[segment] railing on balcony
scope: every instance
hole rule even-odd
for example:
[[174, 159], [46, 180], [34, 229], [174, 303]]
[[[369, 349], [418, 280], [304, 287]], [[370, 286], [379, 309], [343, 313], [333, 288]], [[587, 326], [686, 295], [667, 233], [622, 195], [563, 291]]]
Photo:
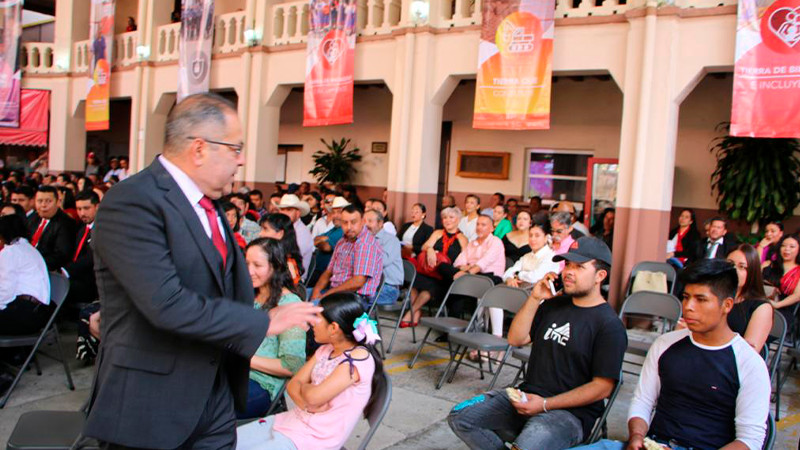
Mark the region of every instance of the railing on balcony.
[[[305, 43], [309, 28], [309, 1], [299, 0], [275, 4], [270, 7], [262, 44], [269, 46]], [[412, 0], [357, 0], [357, 29], [360, 36], [387, 35], [401, 28], [414, 26], [404, 14], [411, 14]], [[428, 25], [437, 28], [454, 28], [478, 25], [482, 22], [481, 7], [483, 0], [428, 0], [429, 10]], [[646, 0], [556, 0], [555, 18], [562, 18], [620, 15], [628, 10], [645, 6]], [[214, 30], [213, 53], [220, 54], [236, 52], [250, 45], [245, 38], [245, 32], [252, 20], [242, 10], [215, 17]], [[58, 71], [55, 66], [53, 45], [46, 43], [22, 43], [21, 66], [26, 73], [49, 73]], [[179, 57], [180, 22], [157, 27], [155, 47], [152, 52], [154, 61], [174, 61]], [[136, 32], [117, 34], [114, 39], [113, 68], [123, 68], [138, 62], [137, 50], [138, 36]], [[89, 40], [74, 43], [71, 66], [74, 72], [87, 72], [92, 58]], [[676, 6], [682, 8], [706, 8], [736, 4], [738, 0], [659, 0], [659, 6]]]
[[39, 43], [27, 42], [21, 44], [20, 66], [25, 73], [53, 73], [58, 71], [54, 63], [54, 45], [51, 43]]
[[114, 50], [112, 54], [112, 68], [121, 68], [129, 66], [136, 63], [138, 59], [137, 56], [138, 32], [127, 32], [115, 36], [114, 43]]

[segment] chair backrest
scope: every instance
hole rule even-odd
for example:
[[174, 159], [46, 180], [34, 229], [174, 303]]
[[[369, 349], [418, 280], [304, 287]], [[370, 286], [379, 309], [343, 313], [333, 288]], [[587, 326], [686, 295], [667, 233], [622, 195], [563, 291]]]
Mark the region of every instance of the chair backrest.
[[313, 250], [315, 251], [311, 255], [311, 261], [308, 262], [308, 269], [303, 275], [303, 282], [306, 283], [310, 280], [312, 275], [313, 275], [315, 270], [317, 270], [317, 250]]
[[402, 264], [403, 264], [404, 280], [404, 287], [409, 288], [413, 287], [417, 274], [416, 268], [410, 260], [403, 259]]
[[359, 446], [359, 450], [365, 450], [368, 444], [377, 430], [390, 406], [392, 395], [392, 384], [391, 379], [388, 373], [384, 371], [382, 375], [384, 379], [384, 387], [376, 393], [375, 403], [376, 407], [367, 418], [370, 427]]
[[297, 288], [298, 294], [302, 301], [306, 301], [307, 299], [307, 286], [302, 282], [297, 283]]
[[479, 299], [494, 285], [494, 281], [487, 277], [478, 275], [466, 274], [453, 281], [436, 314], [438, 318], [444, 310], [447, 302], [451, 295], [463, 295]]
[[762, 450], [772, 450], [776, 436], [776, 430], [775, 421], [772, 412], [768, 414], [766, 435]]
[[505, 260], [505, 269], [507, 270], [513, 266], [515, 262], [514, 261], [512, 258], [508, 257], [506, 257]]
[[384, 287], [385, 283], [385, 278], [382, 272], [379, 285], [377, 289], [373, 298], [372, 299], [367, 312], [371, 318], [374, 312], [377, 306], [377, 301]]
[[627, 314], [637, 314], [653, 316], [671, 321], [673, 325], [680, 319], [682, 312], [682, 304], [674, 295], [648, 291], [641, 291], [632, 294], [625, 300], [620, 311], [619, 317], [622, 318]]
[[[769, 337], [773, 339], [773, 343], [777, 346], [768, 362], [767, 360], [770, 379], [774, 378], [785, 342], [787, 327], [787, 323], [785, 318], [779, 310], [773, 310], [773, 324], [769, 334]], [[763, 348], [768, 348], [766, 343]]]
[[650, 261], [644, 261], [636, 264], [632, 269], [630, 274], [626, 291], [626, 294], [630, 294], [634, 279], [637, 273], [641, 271], [660, 272], [665, 273], [667, 279], [668, 291], [670, 294], [674, 292], [675, 281], [677, 277], [677, 274], [673, 266], [666, 262]]
[[54, 303], [56, 306], [60, 306], [65, 300], [69, 290], [69, 280], [63, 275], [53, 272], [49, 272], [50, 290], [50, 301]]
[[516, 313], [521, 309], [528, 297], [528, 293], [525, 290], [504, 285], [496, 285], [487, 290], [480, 299], [477, 307], [466, 329], [471, 330], [480, 313], [482, 313], [483, 308], [499, 308], [512, 313]]
[[623, 372], [621, 369], [619, 376], [619, 378], [610, 396], [606, 400], [604, 409], [602, 415], [596, 420], [589, 437], [585, 440], [583, 444], [586, 445], [592, 444], [599, 440], [601, 432], [602, 432], [605, 426], [611, 409], [623, 383]]

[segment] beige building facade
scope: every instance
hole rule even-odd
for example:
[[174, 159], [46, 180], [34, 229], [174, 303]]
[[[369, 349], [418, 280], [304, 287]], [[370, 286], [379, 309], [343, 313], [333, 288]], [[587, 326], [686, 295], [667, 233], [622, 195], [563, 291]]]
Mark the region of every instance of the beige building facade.
[[[619, 174], [616, 191], [616, 215], [612, 292], [618, 291], [625, 275], [636, 261], [663, 259], [670, 221], [678, 207], [695, 207], [702, 219], [716, 208], [708, 180], [716, 162], [708, 149], [718, 123], [729, 120], [736, 24], [736, 5], [734, 0], [677, 0], [673, 3], [637, 0], [557, 1], [551, 129], [540, 131], [491, 131], [471, 128], [481, 15], [481, 0], [360, 0], [355, 68], [354, 124], [326, 127], [302, 128], [302, 99], [308, 7], [306, 1], [217, 0], [215, 40], [210, 89], [235, 97], [244, 129], [246, 161], [237, 178], [242, 183], [268, 190], [275, 181], [311, 181], [312, 154], [323, 147], [319, 139], [350, 138], [364, 156], [356, 181], [363, 196], [378, 196], [387, 189], [393, 220], [401, 222], [414, 202], [423, 202], [434, 212], [437, 195], [445, 190], [459, 198], [474, 192], [487, 200], [495, 190], [519, 198], [525, 196], [532, 153], [542, 150], [618, 160]], [[130, 120], [124, 122], [132, 170], [142, 170], [161, 152], [165, 119], [176, 98], [179, 24], [169, 23], [174, 2], [157, 0], [117, 0], [117, 31], [113, 54], [112, 99], [130, 101]], [[52, 43], [24, 43], [23, 87], [51, 90], [49, 164], [51, 171], [83, 170], [87, 138], [83, 123], [88, 63], [89, 0], [59, 0], [56, 5], [55, 39]], [[459, 177], [456, 154], [461, 150], [510, 153], [509, 176], [502, 181]], [[138, 31], [123, 33], [127, 16], [136, 17]], [[372, 142], [388, 142], [388, 153], [372, 153]]]

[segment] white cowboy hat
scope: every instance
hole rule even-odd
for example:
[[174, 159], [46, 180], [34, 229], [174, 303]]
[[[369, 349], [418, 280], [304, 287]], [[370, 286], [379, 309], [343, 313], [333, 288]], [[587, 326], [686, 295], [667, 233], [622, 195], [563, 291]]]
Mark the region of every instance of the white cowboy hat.
[[280, 203], [276, 206], [280, 209], [286, 209], [290, 208], [299, 209], [301, 217], [308, 215], [310, 211], [310, 207], [308, 203], [299, 199], [296, 195], [292, 194], [286, 194], [281, 197]]
[[343, 208], [350, 205], [351, 203], [347, 201], [344, 197], [338, 196], [336, 196], [333, 201], [330, 207], [331, 209], [336, 208]]

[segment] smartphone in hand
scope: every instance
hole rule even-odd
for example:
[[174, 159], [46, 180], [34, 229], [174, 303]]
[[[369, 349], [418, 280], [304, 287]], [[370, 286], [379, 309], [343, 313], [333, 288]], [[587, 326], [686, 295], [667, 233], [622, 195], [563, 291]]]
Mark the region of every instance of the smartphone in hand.
[[560, 274], [559, 276], [552, 280], [548, 281], [552, 295], [556, 297], [557, 293], [563, 289], [563, 281]]

